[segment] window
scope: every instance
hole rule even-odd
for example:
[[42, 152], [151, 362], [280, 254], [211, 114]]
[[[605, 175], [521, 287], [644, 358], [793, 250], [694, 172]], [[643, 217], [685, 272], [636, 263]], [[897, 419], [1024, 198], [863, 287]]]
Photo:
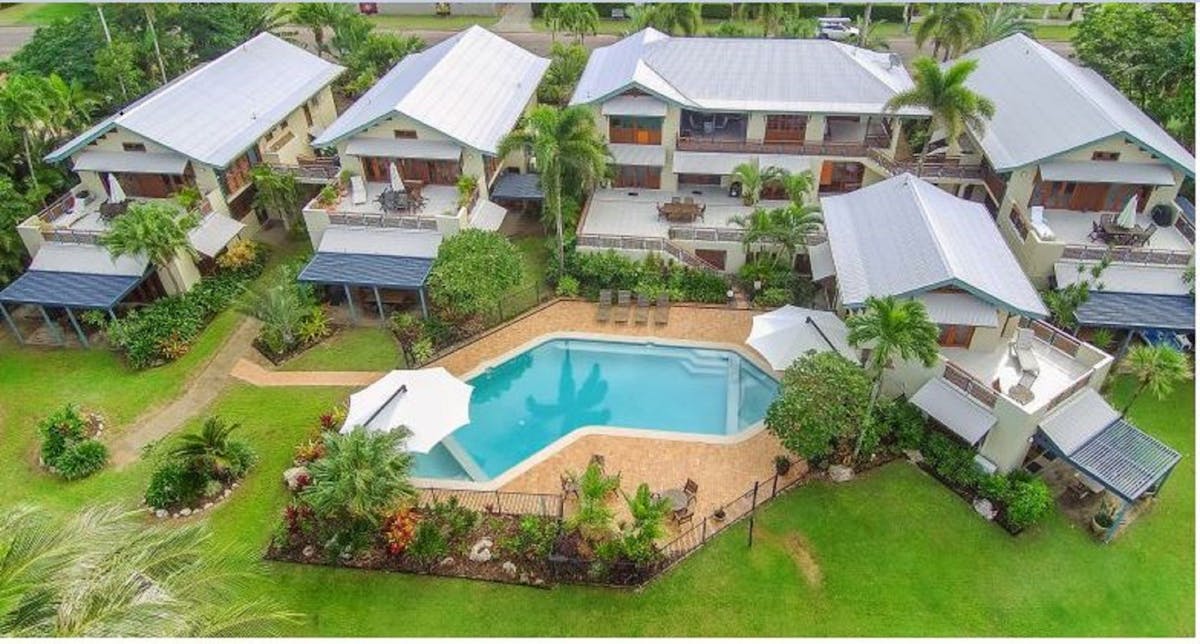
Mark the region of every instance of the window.
[[1119, 152], [1095, 151], [1092, 155], [1092, 160], [1097, 161], [1117, 161], [1119, 158]]
[[804, 140], [807, 120], [806, 115], [783, 114], [767, 115], [766, 124], [766, 129], [764, 137], [764, 142], [798, 142]]
[[651, 145], [659, 145], [662, 141], [662, 119], [653, 117], [615, 116], [610, 116], [610, 142], [615, 143], [621, 143]]
[[415, 130], [394, 130], [394, 138], [399, 139], [417, 139], [417, 134]]
[[144, 144], [140, 143], [131, 143], [127, 142], [122, 144], [123, 150], [127, 152], [146, 152], [146, 148]]
[[306, 104], [302, 106], [302, 109], [306, 123], [308, 127], [312, 127], [314, 123], [311, 111], [308, 105]]
[[938, 342], [940, 346], [949, 347], [960, 347], [965, 348], [969, 347], [974, 331], [974, 327], [965, 325], [938, 325], [940, 333]]

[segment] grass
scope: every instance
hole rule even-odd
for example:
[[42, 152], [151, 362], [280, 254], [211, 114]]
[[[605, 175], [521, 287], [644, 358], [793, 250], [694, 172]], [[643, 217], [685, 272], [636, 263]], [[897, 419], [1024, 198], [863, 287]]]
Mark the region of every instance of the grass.
[[1075, 32], [1075, 23], [1069, 24], [1038, 24], [1034, 26], [1033, 33], [1034, 37], [1043, 41], [1051, 41], [1070, 42]]
[[489, 27], [495, 24], [499, 20], [499, 16], [488, 16], [454, 15], [441, 17], [434, 15], [411, 15], [377, 14], [369, 18], [378, 27], [391, 30], [404, 31], [416, 30], [435, 31], [458, 31], [474, 25]]
[[384, 371], [394, 369], [401, 365], [402, 359], [398, 345], [392, 333], [384, 327], [352, 327], [339, 330], [336, 334], [280, 366], [281, 370], [296, 371]]
[[48, 24], [59, 19], [71, 18], [89, 10], [89, 5], [78, 3], [44, 4], [34, 3], [19, 3], [10, 7], [0, 10], [0, 26], [39, 26]]
[[[271, 597], [305, 617], [287, 629], [291, 635], [513, 635], [812, 635], [1194, 635], [1194, 410], [1191, 387], [1182, 387], [1163, 403], [1145, 395], [1132, 409], [1131, 420], [1185, 454], [1160, 500], [1117, 541], [1103, 547], [1058, 514], [1016, 539], [982, 520], [955, 495], [906, 463], [893, 464], [846, 485], [809, 484], [778, 500], [759, 514], [754, 548], [747, 550], [745, 525], [736, 526], [677, 569], [639, 593], [572, 587], [541, 590], [456, 580], [258, 562], [285, 500], [279, 474], [291, 461], [293, 446], [313, 429], [318, 413], [346, 397], [350, 390], [329, 388], [281, 389], [235, 384], [228, 388], [209, 411], [243, 424], [240, 433], [260, 455], [261, 461], [231, 499], [201, 518], [214, 531], [213, 547], [234, 569], [257, 569], [263, 574], [237, 591], [247, 598]], [[6, 392], [0, 412], [0, 485], [11, 491], [2, 503], [30, 502], [64, 514], [96, 502], [137, 504], [151, 468], [146, 461], [70, 484], [42, 474], [35, 466], [34, 422], [49, 410], [70, 400], [104, 412], [118, 431], [146, 408], [161, 404], [184, 390], [186, 376], [202, 364], [232, 327], [236, 317], [229, 312], [217, 318], [184, 360], [155, 370], [131, 374], [110, 353], [28, 349], [0, 339], [0, 391]], [[343, 352], [365, 352], [372, 344], [368, 331], [339, 339]], [[1119, 406], [1130, 393], [1130, 382], [1118, 379], [1110, 395]], [[196, 417], [185, 428], [196, 428], [203, 418]]]

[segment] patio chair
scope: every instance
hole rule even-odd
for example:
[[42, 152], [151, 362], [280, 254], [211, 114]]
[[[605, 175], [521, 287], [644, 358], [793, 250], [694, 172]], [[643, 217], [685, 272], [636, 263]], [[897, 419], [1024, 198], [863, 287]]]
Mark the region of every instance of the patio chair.
[[350, 181], [352, 204], [358, 205], [365, 204], [368, 198], [365, 182], [362, 176], [351, 176]]
[[654, 320], [656, 325], [667, 325], [669, 316], [669, 297], [664, 293], [660, 293], [657, 298], [654, 313]]
[[649, 309], [650, 303], [647, 297], [643, 294], [638, 294], [637, 299], [637, 308], [636, 308], [634, 320], [636, 324], [646, 324], [649, 319]]
[[1092, 230], [1088, 237], [1088, 241], [1099, 242], [1104, 242], [1108, 234], [1099, 222], [1092, 221]]
[[681, 198], [678, 196], [674, 196], [670, 199], [672, 204], [677, 204], [681, 203]]
[[698, 484], [688, 477], [683, 488], [684, 493], [687, 494], [689, 506], [694, 503], [698, 490]]
[[1040, 369], [1037, 358], [1033, 351], [1034, 331], [1030, 328], [1018, 328], [1014, 338], [1010, 344], [1010, 352], [1017, 360], [1022, 372], [1030, 373], [1036, 376]]
[[694, 509], [690, 506], [678, 510], [674, 512], [674, 522], [678, 525], [692, 522], [694, 513]]
[[614, 321], [617, 323], [627, 323], [629, 319], [631, 300], [631, 292], [627, 290], [618, 290], [617, 304], [615, 310]]
[[612, 291], [608, 289], [602, 289], [599, 294], [599, 299], [596, 320], [600, 322], [608, 322], [610, 318], [613, 302]]

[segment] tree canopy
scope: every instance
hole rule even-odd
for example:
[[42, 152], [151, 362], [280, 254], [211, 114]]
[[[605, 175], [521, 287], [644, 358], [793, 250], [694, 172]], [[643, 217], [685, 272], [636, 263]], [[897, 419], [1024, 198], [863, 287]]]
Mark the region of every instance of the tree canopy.
[[778, 396], [769, 407], [766, 416], [766, 426], [788, 450], [807, 459], [818, 459], [832, 454], [837, 440], [849, 441], [859, 433], [864, 419], [862, 410], [867, 406], [871, 391], [871, 383], [865, 371], [836, 352], [811, 353], [796, 360], [783, 374]]
[[428, 287], [434, 303], [460, 315], [478, 315], [495, 307], [497, 302], [510, 290], [520, 284], [523, 274], [523, 265], [519, 250], [503, 236], [498, 233], [468, 228], [444, 240], [441, 244], [429, 276]]

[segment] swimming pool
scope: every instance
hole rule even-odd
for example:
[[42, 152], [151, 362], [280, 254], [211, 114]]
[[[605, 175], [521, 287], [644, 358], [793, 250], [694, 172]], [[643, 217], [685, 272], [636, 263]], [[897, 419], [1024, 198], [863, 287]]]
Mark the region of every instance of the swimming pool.
[[527, 349], [469, 380], [474, 387], [470, 408], [471, 423], [460, 428], [429, 453], [415, 455], [415, 477], [485, 481], [496, 478], [560, 438], [581, 427], [602, 426], [714, 436], [734, 436], [761, 421], [778, 388], [776, 380], [735, 351], [644, 342], [565, 338], [554, 338]]

